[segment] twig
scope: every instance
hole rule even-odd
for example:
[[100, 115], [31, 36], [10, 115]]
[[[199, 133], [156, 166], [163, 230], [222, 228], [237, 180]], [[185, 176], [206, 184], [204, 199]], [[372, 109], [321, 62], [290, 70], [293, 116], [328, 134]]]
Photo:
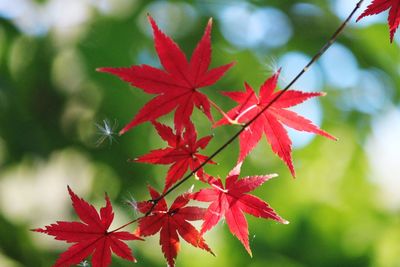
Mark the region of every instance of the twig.
[[[364, 0], [360, 0], [347, 18], [334, 33], [331, 37], [317, 53], [313, 57], [308, 63], [289, 84], [274, 97], [266, 106], [251, 119], [241, 127], [239, 131], [237, 132], [213, 153], [201, 164], [168, 190], [159, 197], [148, 201], [153, 205], [146, 214], [141, 218], [146, 217], [151, 213], [158, 202], [188, 180], [192, 176], [209, 162], [233, 142], [244, 130], [258, 118], [270, 107], [278, 100], [282, 97], [283, 94], [287, 91], [296, 83], [298, 79], [306, 73], [309, 69], [331, 46], [337, 39], [346, 27], [354, 15], [361, 6]], [[118, 230], [139, 220], [140, 217], [129, 223], [117, 229]], [[223, 115], [226, 113], [222, 113]]]
[[161, 199], [163, 198], [173, 191], [187, 180], [216, 156], [234, 141], [244, 130], [258, 118], [273, 104], [282, 97], [283, 94], [292, 87], [293, 84], [296, 83], [299, 78], [306, 73], [309, 69], [330, 47], [337, 39], [343, 31], [356, 12], [361, 6], [364, 0], [360, 0], [347, 18], [340, 26], [331, 37], [328, 41], [313, 57], [310, 61], [299, 73], [286, 87], [282, 90], [259, 112], [250, 120], [241, 127], [242, 128], [220, 147], [200, 165], [192, 171], [180, 181], [173, 186], [158, 198], [153, 200], [154, 206]]

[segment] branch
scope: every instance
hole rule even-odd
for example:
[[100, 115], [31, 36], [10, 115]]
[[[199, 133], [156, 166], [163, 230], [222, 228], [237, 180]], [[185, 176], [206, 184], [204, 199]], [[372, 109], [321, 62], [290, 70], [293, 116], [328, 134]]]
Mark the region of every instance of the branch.
[[306, 73], [309, 69], [331, 46], [337, 39], [344, 30], [354, 15], [361, 6], [364, 0], [360, 0], [347, 18], [334, 33], [329, 40], [325, 44], [313, 57], [309, 62], [298, 74], [286, 87], [282, 90], [258, 113], [250, 120], [242, 126], [240, 130], [236, 133], [212, 154], [201, 164], [181, 180], [160, 196], [159, 198], [152, 200], [152, 202], [156, 204], [159, 200], [163, 198], [173, 191], [178, 187], [189, 179], [193, 175], [202, 168], [216, 156], [232, 143], [244, 130], [258, 118], [270, 107], [278, 100], [280, 99], [285, 92], [289, 90], [298, 79]]
[[168, 190], [159, 197], [148, 201], [153, 204], [148, 212], [143, 216], [132, 221], [117, 229], [118, 230], [130, 224], [135, 222], [141, 218], [146, 217], [150, 214], [158, 202], [188, 180], [192, 176], [198, 171], [202, 168], [227, 147], [250, 125], [278, 100], [282, 97], [283, 94], [287, 91], [296, 83], [298, 79], [304, 75], [315, 62], [328, 50], [341, 34], [344, 30], [357, 11], [361, 6], [364, 0], [360, 0], [347, 18], [334, 33], [330, 38], [324, 45], [312, 58], [308, 63], [286, 87], [282, 90], [258, 113], [250, 120], [242, 126], [240, 130], [238, 131], [229, 139], [222, 145], [213, 153], [201, 164]]

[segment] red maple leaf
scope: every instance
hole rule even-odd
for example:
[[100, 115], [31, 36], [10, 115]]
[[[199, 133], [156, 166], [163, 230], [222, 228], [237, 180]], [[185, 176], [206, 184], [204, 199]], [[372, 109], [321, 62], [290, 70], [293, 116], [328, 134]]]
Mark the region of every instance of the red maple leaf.
[[208, 189], [203, 189], [191, 195], [194, 200], [205, 202], [211, 202], [204, 216], [204, 221], [200, 233], [202, 234], [211, 229], [224, 217], [229, 228], [232, 234], [236, 236], [243, 245], [249, 254], [252, 255], [249, 244], [248, 233], [248, 225], [245, 217], [243, 213], [247, 213], [257, 217], [268, 219], [272, 219], [281, 223], [287, 224], [288, 222], [280, 217], [275, 212], [267, 203], [256, 197], [247, 193], [255, 189], [271, 178], [276, 176], [275, 174], [271, 175], [255, 176], [238, 179], [240, 172], [241, 162], [227, 176], [225, 188], [220, 179], [210, 178], [209, 183], [214, 188]]
[[105, 267], [111, 265], [111, 251], [120, 257], [130, 261], [136, 261], [132, 254], [131, 250], [122, 240], [142, 240], [141, 238], [128, 232], [114, 231], [109, 232], [108, 229], [114, 218], [113, 210], [109, 199], [107, 195], [105, 196], [106, 202], [106, 206], [100, 209], [100, 215], [95, 208], [84, 200], [80, 198], [68, 187], [68, 189], [74, 209], [82, 222], [72, 222], [58, 221], [42, 229], [34, 229], [33, 231], [44, 233], [55, 237], [56, 240], [61, 240], [74, 244], [68, 248], [68, 250], [61, 254], [56, 262], [53, 266], [58, 266], [63, 267], [77, 264], [87, 257], [92, 254], [92, 267]]
[[[207, 159], [207, 157], [198, 153], [198, 149], [204, 149], [212, 138], [212, 136], [206, 136], [197, 141], [197, 134], [193, 124], [190, 121], [185, 127], [185, 132], [182, 134], [174, 134], [171, 128], [155, 121], [154, 120], [153, 124], [161, 138], [167, 142], [169, 147], [161, 149], [153, 150], [149, 153], [138, 158], [134, 161], [153, 164], [172, 164], [168, 171], [164, 188], [164, 192], [169, 189], [172, 185], [181, 179], [188, 169], [194, 170]], [[202, 170], [199, 170], [199, 177], [202, 177]], [[211, 160], [210, 163], [214, 163]]]
[[[160, 232], [160, 243], [162, 251], [170, 267], [174, 266], [177, 255], [180, 249], [180, 243], [178, 234], [187, 242], [196, 247], [198, 247], [207, 251], [214, 255], [198, 231], [188, 221], [202, 220], [206, 209], [190, 206], [186, 206], [190, 199], [186, 193], [182, 195], [178, 196], [169, 209], [164, 198], [160, 199], [148, 216], [142, 217], [139, 221], [135, 234], [141, 236], [150, 236]], [[138, 207], [139, 211], [145, 214], [149, 212], [152, 206], [151, 202], [139, 202]], [[155, 200], [160, 198], [160, 194], [156, 190], [149, 186], [149, 190], [151, 197]]]
[[[311, 93], [292, 90], [288, 90], [266, 110], [251, 124], [239, 135], [240, 151], [238, 162], [242, 162], [253, 148], [257, 145], [264, 133], [274, 152], [286, 163], [295, 178], [295, 171], [293, 166], [291, 154], [292, 148], [292, 144], [287, 132], [283, 126], [283, 124], [299, 131], [304, 131], [318, 134], [334, 140], [337, 139], [311, 123], [312, 122], [294, 112], [286, 109], [299, 104], [310, 98], [325, 95], [321, 92], [311, 92]], [[245, 82], [246, 92], [223, 92], [223, 94], [240, 104], [228, 112], [227, 115], [238, 123], [245, 123], [249, 121], [273, 100], [280, 92], [274, 92], [279, 76], [280, 71], [265, 81], [260, 90], [260, 98], [258, 98], [253, 89]], [[223, 118], [215, 124], [217, 126], [229, 123], [227, 119]]]
[[189, 122], [194, 106], [202, 110], [208, 118], [212, 121], [209, 99], [203, 94], [199, 92], [199, 88], [210, 86], [219, 80], [229, 68], [233, 67], [233, 63], [208, 70], [211, 60], [211, 38], [210, 36], [212, 24], [211, 18], [208, 23], [203, 36], [193, 53], [189, 62], [185, 55], [176, 43], [169, 37], [162, 32], [152, 18], [148, 16], [154, 34], [155, 48], [159, 57], [164, 70], [147, 65], [132, 66], [127, 68], [100, 68], [99, 71], [111, 73], [148, 93], [157, 95], [141, 109], [131, 122], [124, 127], [119, 133], [122, 134], [137, 125], [146, 121], [154, 120], [176, 109], [174, 118], [176, 130], [180, 131], [184, 125]]
[[358, 21], [364, 17], [367, 16], [371, 15], [375, 15], [385, 11], [389, 9], [388, 22], [390, 33], [390, 39], [392, 43], [393, 41], [394, 35], [398, 28], [400, 24], [400, 0], [373, 0], [372, 2], [362, 14], [358, 17], [357, 21]]

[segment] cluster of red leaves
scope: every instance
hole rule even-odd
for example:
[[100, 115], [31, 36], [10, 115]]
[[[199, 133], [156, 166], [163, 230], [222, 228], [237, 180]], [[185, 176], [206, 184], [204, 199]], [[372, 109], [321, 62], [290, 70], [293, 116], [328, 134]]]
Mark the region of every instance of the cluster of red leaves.
[[[152, 122], [159, 136], [169, 145], [165, 148], [153, 150], [149, 153], [134, 160], [138, 162], [171, 165], [165, 179], [164, 194], [190, 170], [196, 172], [198, 178], [210, 187], [194, 193], [178, 196], [168, 210], [164, 196], [149, 186], [152, 201], [138, 203], [138, 210], [145, 215], [138, 219], [138, 226], [134, 234], [123, 232], [107, 232], [113, 217], [110, 201], [106, 196], [107, 206], [100, 211], [100, 217], [94, 208], [79, 198], [69, 189], [75, 210], [78, 215], [85, 224], [74, 222], [61, 222], [36, 230], [54, 236], [59, 240], [76, 243], [60, 256], [55, 266], [65, 266], [78, 263], [94, 251], [92, 259], [93, 266], [108, 266], [111, 261], [111, 250], [120, 257], [130, 260], [134, 260], [128, 248], [121, 240], [132, 240], [160, 233], [160, 246], [169, 266], [174, 266], [179, 249], [179, 235], [187, 242], [194, 246], [213, 253], [203, 238], [203, 234], [213, 228], [224, 217], [230, 230], [235, 235], [251, 256], [248, 235], [248, 225], [243, 213], [266, 219], [270, 219], [283, 223], [288, 223], [276, 214], [266, 202], [248, 193], [276, 175], [257, 176], [238, 179], [242, 162], [259, 141], [263, 131], [274, 150], [286, 163], [294, 175], [294, 170], [291, 157], [291, 141], [281, 123], [298, 130], [312, 132], [332, 138], [329, 134], [319, 129], [306, 119], [287, 109], [321, 93], [306, 93], [298, 91], [289, 91], [275, 103], [240, 135], [240, 153], [237, 165], [228, 176], [224, 187], [221, 179], [212, 177], [204, 172], [202, 165], [206, 163], [215, 163], [197, 151], [205, 148], [213, 137], [207, 136], [197, 140], [197, 133], [194, 125], [190, 118], [195, 105], [202, 110], [209, 119], [213, 121], [208, 97], [197, 90], [203, 87], [213, 85], [233, 64], [229, 64], [209, 70], [211, 59], [211, 32], [212, 20], [208, 23], [203, 36], [189, 61], [175, 42], [162, 32], [151, 17], [148, 17], [154, 33], [155, 47], [164, 70], [157, 69], [147, 65], [134, 66], [127, 68], [101, 68], [100, 71], [112, 73], [146, 92], [158, 95], [144, 106], [129, 124], [121, 130], [121, 134], [141, 123], [148, 121]], [[229, 122], [246, 123], [274, 98], [279, 72], [261, 86], [259, 100], [250, 86], [246, 84], [246, 92], [225, 92], [224, 94], [240, 104], [228, 112], [229, 120], [224, 118], [215, 125], [221, 125]], [[174, 124], [175, 131], [171, 128], [156, 121], [160, 117], [170, 112], [175, 109]], [[186, 206], [191, 199], [211, 203], [207, 209], [191, 206]], [[196, 220], [204, 220], [200, 232], [188, 222]]]
[[[132, 240], [160, 233], [160, 246], [169, 266], [174, 266], [179, 249], [179, 235], [190, 244], [214, 254], [203, 239], [203, 234], [213, 228], [224, 217], [230, 230], [235, 235], [251, 256], [248, 235], [248, 225], [243, 213], [266, 219], [270, 219], [283, 223], [288, 223], [276, 214], [266, 202], [248, 193], [276, 175], [257, 176], [238, 179], [242, 162], [259, 141], [264, 131], [273, 149], [288, 165], [294, 176], [294, 170], [291, 158], [290, 140], [281, 123], [296, 129], [333, 137], [319, 129], [306, 119], [285, 108], [301, 103], [309, 98], [322, 95], [321, 93], [305, 93], [298, 91], [289, 91], [266, 112], [240, 135], [240, 153], [237, 165], [228, 176], [224, 188], [221, 179], [212, 177], [205, 173], [201, 165], [207, 163], [214, 163], [205, 156], [198, 153], [198, 149], [205, 149], [212, 137], [207, 136], [197, 140], [197, 133], [195, 127], [190, 119], [194, 106], [202, 110], [209, 119], [213, 121], [208, 97], [197, 90], [203, 87], [213, 85], [233, 64], [229, 64], [209, 70], [211, 59], [211, 32], [212, 20], [208, 23], [204, 34], [189, 61], [175, 42], [162, 32], [151, 17], [148, 17], [154, 33], [155, 47], [164, 70], [157, 69], [147, 65], [134, 66], [127, 68], [101, 68], [100, 71], [111, 73], [148, 93], [158, 95], [143, 107], [130, 123], [121, 130], [121, 134], [141, 123], [148, 121], [152, 122], [159, 136], [169, 145], [165, 148], [154, 150], [147, 154], [137, 158], [137, 162], [171, 165], [165, 179], [164, 193], [183, 177], [188, 169], [195, 171], [198, 177], [210, 187], [191, 194], [185, 194], [177, 197], [169, 209], [163, 196], [149, 186], [152, 201], [138, 203], [138, 210], [145, 215], [138, 219], [138, 226], [134, 234], [123, 232], [107, 232], [112, 219], [111, 204], [106, 196], [107, 206], [100, 211], [100, 217], [92, 206], [80, 199], [69, 189], [76, 213], [87, 224], [61, 222], [36, 230], [54, 236], [58, 239], [77, 243], [61, 255], [54, 266], [65, 266], [78, 263], [94, 251], [92, 259], [93, 266], [108, 266], [111, 261], [111, 250], [119, 256], [129, 260], [134, 259], [126, 245], [119, 240]], [[231, 120], [222, 119], [216, 125], [226, 124], [230, 122], [245, 123], [272, 100], [278, 77], [278, 72], [262, 86], [259, 100], [250, 86], [246, 84], [246, 92], [224, 92], [240, 105], [227, 113]], [[175, 109], [174, 124], [175, 131], [171, 128], [156, 121], [160, 117], [170, 112]], [[186, 206], [191, 199], [211, 203], [207, 209], [191, 206]], [[188, 221], [203, 220], [201, 231], [196, 230]]]
[[[192, 245], [207, 251], [214, 255], [203, 239], [203, 234], [211, 229], [224, 217], [232, 234], [236, 236], [246, 249], [251, 256], [248, 234], [248, 225], [243, 213], [247, 213], [256, 217], [267, 219], [271, 219], [284, 224], [289, 223], [280, 217], [275, 212], [267, 203], [256, 197], [247, 193], [261, 186], [265, 181], [277, 175], [269, 175], [249, 177], [238, 179], [241, 165], [239, 164], [231, 171], [226, 180], [226, 185], [224, 189], [221, 179], [206, 175], [211, 188], [207, 188], [194, 193], [186, 193], [177, 197], [169, 209], [164, 198], [155, 190], [149, 186], [150, 195], [153, 200], [160, 200], [154, 204], [148, 201], [138, 203], [138, 208], [141, 213], [148, 215], [139, 219], [139, 225], [135, 232], [136, 235], [144, 237], [154, 235], [160, 231], [160, 243], [162, 251], [169, 265], [174, 266], [175, 260], [180, 247], [178, 234], [187, 242]], [[186, 206], [191, 199], [204, 202], [212, 202], [207, 209], [193, 206]], [[204, 220], [200, 232], [195, 229], [188, 221], [194, 221], [197, 220]]]
[[[160, 246], [169, 266], [174, 266], [180, 246], [179, 236], [192, 245], [213, 254], [202, 235], [214, 227], [224, 217], [231, 233], [238, 238], [250, 255], [248, 225], [244, 213], [266, 219], [271, 219], [284, 224], [289, 223], [280, 217], [267, 203], [255, 196], [248, 194], [268, 180], [276, 175], [253, 176], [239, 179], [240, 170], [244, 160], [257, 144], [264, 133], [273, 150], [286, 164], [294, 177], [295, 173], [291, 155], [291, 141], [283, 125], [298, 130], [317, 134], [336, 140], [333, 136], [320, 129], [307, 119], [287, 109], [311, 98], [324, 95], [319, 92], [307, 92], [288, 90], [281, 95], [280, 91], [275, 92], [280, 72], [267, 79], [260, 89], [259, 98], [251, 86], [245, 83], [245, 92], [222, 92], [238, 104], [213, 125], [238, 124], [247, 125], [239, 137], [240, 151], [236, 167], [229, 173], [224, 186], [222, 180], [208, 175], [201, 167], [206, 163], [213, 163], [209, 158], [198, 153], [198, 149], [205, 149], [212, 137], [207, 136], [197, 140], [197, 132], [190, 118], [195, 106], [201, 110], [212, 123], [210, 99], [198, 90], [202, 88], [213, 85], [232, 67], [233, 63], [210, 69], [211, 57], [211, 34], [212, 20], [209, 21], [202, 38], [195, 49], [189, 61], [177, 44], [160, 30], [154, 20], [148, 16], [153, 31], [156, 50], [164, 69], [159, 69], [146, 65], [132, 66], [128, 68], [100, 68], [99, 71], [111, 73], [147, 93], [157, 95], [141, 109], [131, 122], [120, 131], [120, 135], [137, 125], [147, 121], [152, 122], [159, 136], [169, 144], [167, 148], [154, 150], [136, 159], [137, 162], [171, 165], [166, 176], [163, 195], [149, 186], [151, 201], [138, 202], [138, 210], [145, 215], [131, 222], [138, 221], [138, 226], [134, 233], [119, 231], [124, 226], [112, 231], [108, 230], [114, 218], [112, 207], [109, 199], [106, 194], [106, 206], [100, 209], [100, 213], [91, 205], [79, 197], [68, 187], [74, 210], [82, 222], [69, 222], [59, 221], [44, 228], [34, 230], [73, 244], [59, 257], [54, 266], [71, 266], [92, 255], [92, 266], [97, 267], [105, 267], [110, 265], [112, 252], [125, 260], [136, 261], [130, 249], [123, 241], [137, 240], [160, 233]], [[186, 193], [177, 197], [169, 209], [165, 200], [165, 193], [184, 176], [188, 169], [194, 172], [208, 187], [193, 193]], [[400, 23], [400, 0], [373, 0], [367, 9], [358, 19], [389, 9], [389, 23], [392, 41], [395, 32]], [[174, 121], [175, 130], [154, 120], [175, 110]], [[190, 200], [210, 202], [208, 209], [187, 205]], [[200, 231], [188, 222], [197, 220], [203, 221]]]

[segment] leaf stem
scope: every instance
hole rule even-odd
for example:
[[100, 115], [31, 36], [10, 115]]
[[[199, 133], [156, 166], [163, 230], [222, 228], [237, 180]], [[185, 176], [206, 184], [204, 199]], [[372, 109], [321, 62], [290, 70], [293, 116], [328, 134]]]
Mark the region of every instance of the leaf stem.
[[137, 218], [136, 219], [129, 222], [109, 232], [110, 233], [112, 233], [120, 230], [136, 222], [140, 219], [147, 216], [146, 214], [145, 216], [144, 216]]
[[238, 125], [242, 125], [238, 122], [237, 118], [236, 120], [232, 120], [229, 116], [229, 115], [224, 112], [218, 105], [211, 100], [209, 100], [210, 104], [219, 112], [220, 112], [223, 117], [231, 124]]

